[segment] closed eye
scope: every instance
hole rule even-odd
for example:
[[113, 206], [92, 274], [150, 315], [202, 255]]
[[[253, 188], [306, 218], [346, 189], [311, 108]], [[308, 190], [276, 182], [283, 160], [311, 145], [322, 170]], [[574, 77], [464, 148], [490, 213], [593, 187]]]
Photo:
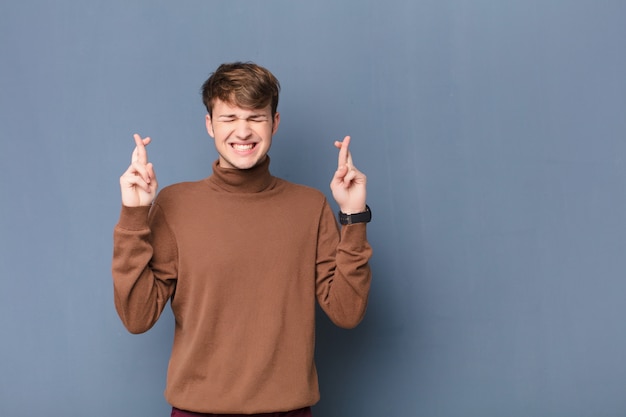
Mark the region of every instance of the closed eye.
[[[258, 123], [265, 122], [269, 122], [269, 116], [262, 114], [254, 114], [244, 119], [246, 120], [246, 121]], [[221, 115], [216, 119], [220, 122], [226, 123], [233, 122], [239, 119], [243, 119], [234, 115]]]

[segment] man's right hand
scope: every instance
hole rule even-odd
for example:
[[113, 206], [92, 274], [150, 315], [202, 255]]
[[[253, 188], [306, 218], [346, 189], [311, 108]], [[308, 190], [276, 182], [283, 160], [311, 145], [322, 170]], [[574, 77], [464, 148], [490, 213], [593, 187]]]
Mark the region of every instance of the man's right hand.
[[131, 163], [129, 167], [120, 178], [122, 204], [129, 207], [146, 206], [151, 205], [156, 195], [158, 186], [152, 163], [148, 162], [146, 147], [151, 141], [150, 137], [142, 138], [139, 134], [134, 134], [134, 138], [136, 146], [132, 154]]

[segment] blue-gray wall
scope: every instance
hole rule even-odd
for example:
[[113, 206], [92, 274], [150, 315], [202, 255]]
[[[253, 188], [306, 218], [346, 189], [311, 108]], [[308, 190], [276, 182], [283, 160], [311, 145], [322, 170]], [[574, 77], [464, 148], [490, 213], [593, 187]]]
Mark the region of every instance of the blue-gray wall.
[[317, 349], [323, 400], [314, 410], [319, 417], [372, 416], [625, 416], [626, 404], [626, 1], [541, 0], [267, 1], [156, 0], [118, 1], [2, 1], [0, 14], [0, 409], [3, 416], [167, 416], [169, 409], [162, 396], [173, 325], [169, 310], [153, 330], [141, 336], [128, 335], [114, 312], [110, 271], [112, 232], [120, 207], [118, 179], [128, 163], [134, 131], [154, 138], [149, 150], [162, 185], [207, 176], [216, 154], [205, 131], [199, 86], [221, 61], [253, 60], [272, 69], [282, 82], [282, 122], [271, 152], [274, 174], [327, 191], [337, 156], [331, 141], [352, 134], [354, 161], [369, 177], [369, 202], [375, 215], [368, 234], [376, 251], [372, 263], [375, 276], [368, 315], [359, 329], [342, 331], [320, 317]]

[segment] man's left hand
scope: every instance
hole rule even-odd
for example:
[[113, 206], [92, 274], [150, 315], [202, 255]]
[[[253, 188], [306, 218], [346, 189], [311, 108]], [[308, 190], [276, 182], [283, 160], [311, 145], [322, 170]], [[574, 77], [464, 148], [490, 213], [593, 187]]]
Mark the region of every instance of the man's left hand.
[[353, 163], [351, 154], [349, 150], [350, 136], [346, 136], [342, 141], [335, 141], [334, 146], [339, 149], [338, 162], [338, 167], [331, 181], [330, 186], [333, 197], [339, 206], [340, 210], [344, 213], [349, 214], [364, 212], [366, 208], [366, 176], [355, 167]]

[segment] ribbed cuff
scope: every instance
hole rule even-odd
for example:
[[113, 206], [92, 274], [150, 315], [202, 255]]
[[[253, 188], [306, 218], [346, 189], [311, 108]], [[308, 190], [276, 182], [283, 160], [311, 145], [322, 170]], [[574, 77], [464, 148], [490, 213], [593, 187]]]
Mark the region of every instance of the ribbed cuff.
[[355, 224], [343, 225], [341, 227], [341, 241], [360, 242], [365, 242], [367, 239], [367, 223], [353, 223]]
[[148, 228], [148, 216], [151, 206], [146, 206], [132, 207], [122, 206], [118, 223], [117, 227], [128, 230], [132, 230], [136, 231]]

